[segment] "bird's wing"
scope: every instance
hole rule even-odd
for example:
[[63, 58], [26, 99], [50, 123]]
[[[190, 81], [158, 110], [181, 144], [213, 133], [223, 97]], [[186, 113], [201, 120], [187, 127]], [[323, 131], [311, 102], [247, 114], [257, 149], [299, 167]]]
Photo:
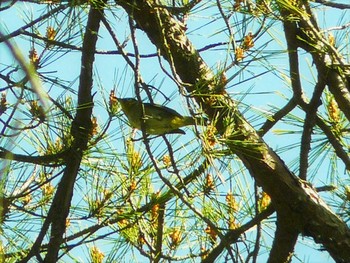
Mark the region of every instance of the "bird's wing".
[[171, 115], [176, 116], [182, 118], [183, 116], [176, 111], [172, 109], [165, 106], [160, 105], [158, 104], [144, 103], [146, 111], [148, 107], [151, 111], [151, 112], [156, 113], [159, 117], [160, 118], [164, 117], [162, 116], [169, 117], [170, 114]]

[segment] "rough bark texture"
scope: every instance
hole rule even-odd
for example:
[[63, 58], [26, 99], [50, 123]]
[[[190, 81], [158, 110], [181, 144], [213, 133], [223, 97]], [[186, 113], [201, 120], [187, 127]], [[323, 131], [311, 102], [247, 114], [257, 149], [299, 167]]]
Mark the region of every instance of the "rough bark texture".
[[62, 243], [64, 234], [66, 227], [66, 220], [68, 216], [74, 187], [75, 180], [77, 176], [84, 150], [86, 150], [91, 133], [92, 125], [91, 121], [93, 104], [92, 92], [93, 84], [93, 65], [100, 22], [103, 15], [103, 10], [96, 7], [92, 7], [89, 13], [87, 26], [87, 30], [84, 37], [79, 88], [78, 93], [78, 104], [77, 113], [71, 128], [74, 139], [74, 143], [69, 155], [65, 171], [56, 193], [53, 204], [51, 208], [53, 212], [50, 240], [48, 248], [48, 252], [45, 258], [45, 262], [56, 262], [58, 258], [58, 252]]
[[270, 252], [268, 263], [291, 262], [293, 254], [293, 252], [299, 233], [295, 228], [291, 227], [291, 223], [289, 218], [279, 217], [277, 221], [277, 228], [276, 230], [272, 248]]
[[[189, 93], [193, 94], [197, 101], [206, 112], [211, 120], [215, 119], [217, 129], [223, 137], [228, 147], [230, 147], [233, 153], [237, 154], [258, 183], [270, 196], [277, 213], [285, 218], [289, 218], [290, 226], [283, 220], [284, 228], [290, 227], [293, 233], [300, 233], [314, 238], [315, 242], [321, 243], [324, 247], [337, 262], [350, 262], [350, 232], [348, 228], [322, 201], [312, 187], [295, 176], [286, 166], [276, 153], [266, 145], [262, 139], [237, 110], [235, 105], [225, 93], [223, 83], [214, 78], [214, 74], [205, 63], [186, 36], [185, 29], [164, 9], [154, 7], [151, 1], [133, 1], [133, 5], [126, 1], [117, 1], [137, 23], [140, 28], [145, 31], [152, 42], [161, 52], [176, 72]], [[289, 253], [286, 257], [284, 261], [288, 261]], [[213, 94], [217, 95], [208, 99]]]
[[[66, 222], [70, 209], [71, 202], [73, 194], [74, 186], [79, 170], [83, 152], [87, 147], [92, 126], [91, 122], [92, 108], [93, 104], [91, 91], [93, 84], [93, 65], [97, 39], [97, 33], [99, 29], [101, 17], [103, 16], [103, 11], [96, 7], [92, 7], [89, 13], [87, 25], [87, 30], [84, 37], [79, 88], [78, 93], [78, 104], [77, 113], [72, 125], [71, 129], [74, 140], [71, 148], [66, 151], [66, 155], [61, 157], [65, 160], [65, 170], [54, 197], [50, 209], [39, 234], [29, 253], [21, 262], [28, 262], [33, 255], [41, 262], [57, 262], [59, 251], [63, 242], [63, 237], [66, 230]], [[40, 253], [40, 246], [51, 224], [51, 228], [50, 239], [47, 248], [46, 257], [42, 259]]]

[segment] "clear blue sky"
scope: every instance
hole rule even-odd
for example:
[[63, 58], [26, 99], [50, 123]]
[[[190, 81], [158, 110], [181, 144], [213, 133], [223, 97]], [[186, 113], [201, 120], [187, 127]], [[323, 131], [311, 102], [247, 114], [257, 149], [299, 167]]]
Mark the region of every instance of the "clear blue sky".
[[[270, 73], [263, 75], [257, 79], [237, 85], [242, 80], [266, 71], [259, 61], [249, 67], [230, 83], [228, 90], [236, 100], [242, 100], [240, 108], [248, 119], [256, 115], [256, 109], [269, 111], [271, 105], [280, 106], [286, 102], [281, 95], [289, 97], [291, 93], [285, 82], [283, 74], [288, 74], [288, 63], [286, 54], [276, 56], [266, 58], [269, 65], [276, 68], [280, 73], [276, 75]], [[133, 83], [131, 79], [132, 73], [130, 69], [125, 70], [123, 59], [119, 56], [97, 55], [95, 68], [99, 82], [95, 81], [96, 100], [102, 101], [103, 94], [107, 99], [110, 90], [116, 88], [117, 95], [122, 97], [133, 96]], [[177, 86], [165, 76], [160, 67], [156, 57], [142, 60], [141, 68], [142, 76], [146, 82], [160, 88], [166, 95], [172, 99], [167, 105], [184, 114], [188, 114], [185, 105], [177, 93]], [[224, 27], [222, 22], [211, 22], [213, 18], [203, 19], [211, 10], [207, 10], [192, 17], [188, 24], [189, 29], [198, 28], [190, 34], [190, 38], [198, 49], [208, 44], [222, 41], [225, 34], [217, 32]], [[58, 60], [41, 70], [46, 72], [51, 71], [69, 81], [73, 84], [72, 88], [77, 90], [78, 81], [72, 82], [78, 75], [80, 70], [80, 53], [77, 52]], [[24, 25], [18, 14], [25, 14], [29, 16], [31, 12], [27, 11], [28, 6], [33, 12], [33, 18], [37, 17], [36, 10], [42, 10], [45, 6], [17, 3], [15, 7], [6, 11], [6, 15], [0, 17], [1, 31], [6, 34], [7, 30], [10, 32]], [[296, 248], [296, 253], [301, 262], [321, 263], [332, 262], [327, 253], [316, 250], [313, 242], [306, 238], [300, 238], [303, 242], [299, 242]], [[284, 49], [284, 43], [279, 41], [284, 38], [281, 26], [272, 27], [269, 35], [274, 35], [274, 40], [269, 43], [267, 49], [263, 46], [268, 40], [263, 38], [256, 41], [254, 49], [256, 53], [260, 50], [266, 55]], [[201, 53], [205, 60], [214, 70], [221, 67], [229, 55], [224, 45], [220, 50], [211, 50]], [[280, 149], [298, 139], [299, 135], [276, 136], [271, 134], [264, 139], [275, 149]], [[98, 50], [115, 50], [115, 47], [105, 29], [102, 29], [98, 43]], [[147, 40], [141, 31], [138, 32], [140, 51], [144, 54], [151, 54], [155, 52], [154, 48]], [[126, 35], [124, 30], [126, 18], [121, 12], [117, 12], [121, 19], [121, 24], [116, 25], [118, 35], [122, 40]], [[0, 53], [1, 59], [0, 70], [11, 58], [3, 44], [0, 44]], [[298, 149], [280, 154], [287, 164], [294, 161], [298, 153]], [[26, 57], [30, 48], [28, 41], [16, 37], [16, 42]], [[338, 24], [338, 16], [332, 11], [323, 23], [330, 27]], [[94, 114], [102, 124], [106, 113], [102, 106], [98, 106]], [[302, 71], [306, 80], [312, 77], [309, 66], [303, 61]], [[192, 139], [191, 135], [185, 135], [178, 144], [184, 144]], [[240, 67], [235, 67], [228, 72], [228, 77], [237, 72]], [[159, 95], [154, 100], [159, 103], [164, 103], [164, 98]], [[262, 123], [262, 119], [251, 122], [258, 128]], [[304, 86], [307, 92], [312, 85], [305, 81]], [[40, 29], [41, 34], [45, 35], [46, 23]], [[274, 235], [272, 231], [265, 236], [267, 242], [272, 242], [268, 234]], [[52, 93], [56, 91], [50, 87], [44, 87]], [[210, 23], [201, 29], [199, 28], [204, 22]], [[286, 129], [291, 127], [285, 126], [278, 126], [279, 129]], [[133, 52], [132, 46], [128, 45], [127, 50]], [[170, 71], [167, 63], [163, 61], [165, 68]], [[329, 182], [316, 181], [315, 185]], [[324, 163], [324, 172], [329, 164]], [[248, 27], [247, 32], [256, 29]], [[237, 32], [237, 36], [241, 36], [241, 32]], [[58, 90], [57, 94], [61, 94], [62, 90]], [[295, 258], [292, 262], [300, 262]], [[114, 121], [116, 126], [119, 121]], [[126, 127], [124, 132], [129, 132]], [[84, 256], [88, 255], [85, 250]], [[252, 184], [247, 186], [251, 188]], [[248, 90], [250, 94], [246, 94]]]

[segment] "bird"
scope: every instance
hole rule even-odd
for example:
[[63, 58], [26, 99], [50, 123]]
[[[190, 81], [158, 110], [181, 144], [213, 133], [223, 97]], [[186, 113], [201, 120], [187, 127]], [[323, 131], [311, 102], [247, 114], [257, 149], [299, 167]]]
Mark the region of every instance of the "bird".
[[140, 102], [134, 98], [117, 98], [122, 110], [126, 116], [131, 126], [132, 127], [141, 130], [143, 127], [146, 134], [154, 135], [175, 134], [186, 134], [183, 130], [178, 128], [190, 125], [195, 125], [197, 121], [201, 122], [201, 118], [196, 118], [189, 116], [183, 116], [174, 110], [165, 106], [157, 104], [145, 103]]

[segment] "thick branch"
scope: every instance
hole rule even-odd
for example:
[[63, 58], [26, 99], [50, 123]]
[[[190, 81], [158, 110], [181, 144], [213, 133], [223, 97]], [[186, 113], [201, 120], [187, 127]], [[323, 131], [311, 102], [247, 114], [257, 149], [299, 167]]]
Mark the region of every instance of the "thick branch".
[[[268, 147], [255, 131], [237, 110], [236, 106], [223, 90], [224, 83], [218, 83], [209, 67], [204, 62], [185, 35], [185, 31], [176, 20], [172, 18], [170, 14], [164, 10], [160, 11], [152, 7], [152, 2], [144, 0], [133, 1], [134, 6], [130, 6], [130, 2], [118, 1], [121, 6], [135, 19], [137, 23], [148, 35], [151, 40], [160, 50], [180, 78], [190, 94], [196, 93], [198, 101], [211, 119], [216, 121], [217, 130], [221, 133], [227, 146], [238, 155], [257, 182], [272, 199], [277, 212], [284, 213], [295, 222], [297, 228], [305, 234], [312, 236], [317, 242], [321, 242], [330, 253], [337, 261], [350, 262], [350, 252], [348, 248], [350, 244], [350, 231], [344, 223], [322, 203], [317, 193], [305, 185], [286, 167], [284, 163], [274, 151]], [[331, 239], [339, 241], [330, 243]], [[206, 98], [198, 96], [206, 94]], [[205, 100], [208, 96], [211, 100]]]
[[[297, 36], [298, 29], [297, 28], [297, 23], [290, 21], [286, 19], [283, 23], [285, 35], [287, 42], [288, 53], [289, 57], [290, 75], [294, 98], [290, 102], [295, 101], [294, 102], [302, 107], [305, 112], [308, 112], [309, 105], [307, 105], [303, 97], [300, 77], [299, 66], [299, 60], [297, 52], [298, 44], [299, 42]], [[320, 118], [316, 117], [316, 124], [320, 127], [327, 137], [335, 150], [338, 157], [344, 162], [344, 163], [348, 170], [350, 166], [350, 160], [348, 154], [344, 150], [341, 144], [337, 139], [330, 129]], [[288, 17], [288, 13], [286, 14], [282, 13], [286, 17]], [[345, 89], [344, 94], [348, 93]], [[330, 70], [326, 69], [327, 73]], [[322, 70], [322, 67], [319, 69]]]
[[[307, 2], [303, 0], [306, 14], [297, 18], [301, 19], [298, 23], [294, 22], [289, 22], [298, 27], [296, 31], [293, 32], [298, 40], [297, 44], [311, 55], [316, 66], [319, 75], [320, 74], [327, 73], [326, 83], [329, 89], [334, 96], [335, 100], [346, 117], [350, 121], [350, 72], [349, 65], [345, 63], [343, 59], [334, 46], [330, 45], [315, 24], [316, 24], [314, 16]], [[296, 15], [290, 10], [284, 10], [286, 19], [288, 15]]]
[[89, 13], [87, 25], [83, 43], [82, 63], [79, 88], [78, 93], [78, 105], [77, 114], [72, 125], [72, 133], [74, 137], [74, 146], [70, 154], [65, 171], [54, 198], [53, 203], [50, 209], [48, 217], [52, 222], [50, 240], [46, 257], [44, 262], [57, 262], [58, 252], [62, 243], [64, 234], [66, 227], [66, 221], [70, 208], [74, 185], [78, 172], [83, 152], [86, 148], [90, 134], [91, 127], [92, 101], [92, 96], [91, 92], [93, 84], [93, 65], [97, 39], [97, 34], [100, 22], [104, 12], [98, 8], [92, 7]]
[[289, 218], [281, 218], [279, 215], [277, 218], [277, 230], [276, 230], [272, 248], [269, 256], [268, 263], [291, 262], [295, 244], [299, 235], [299, 231], [295, 229], [294, 224]]

